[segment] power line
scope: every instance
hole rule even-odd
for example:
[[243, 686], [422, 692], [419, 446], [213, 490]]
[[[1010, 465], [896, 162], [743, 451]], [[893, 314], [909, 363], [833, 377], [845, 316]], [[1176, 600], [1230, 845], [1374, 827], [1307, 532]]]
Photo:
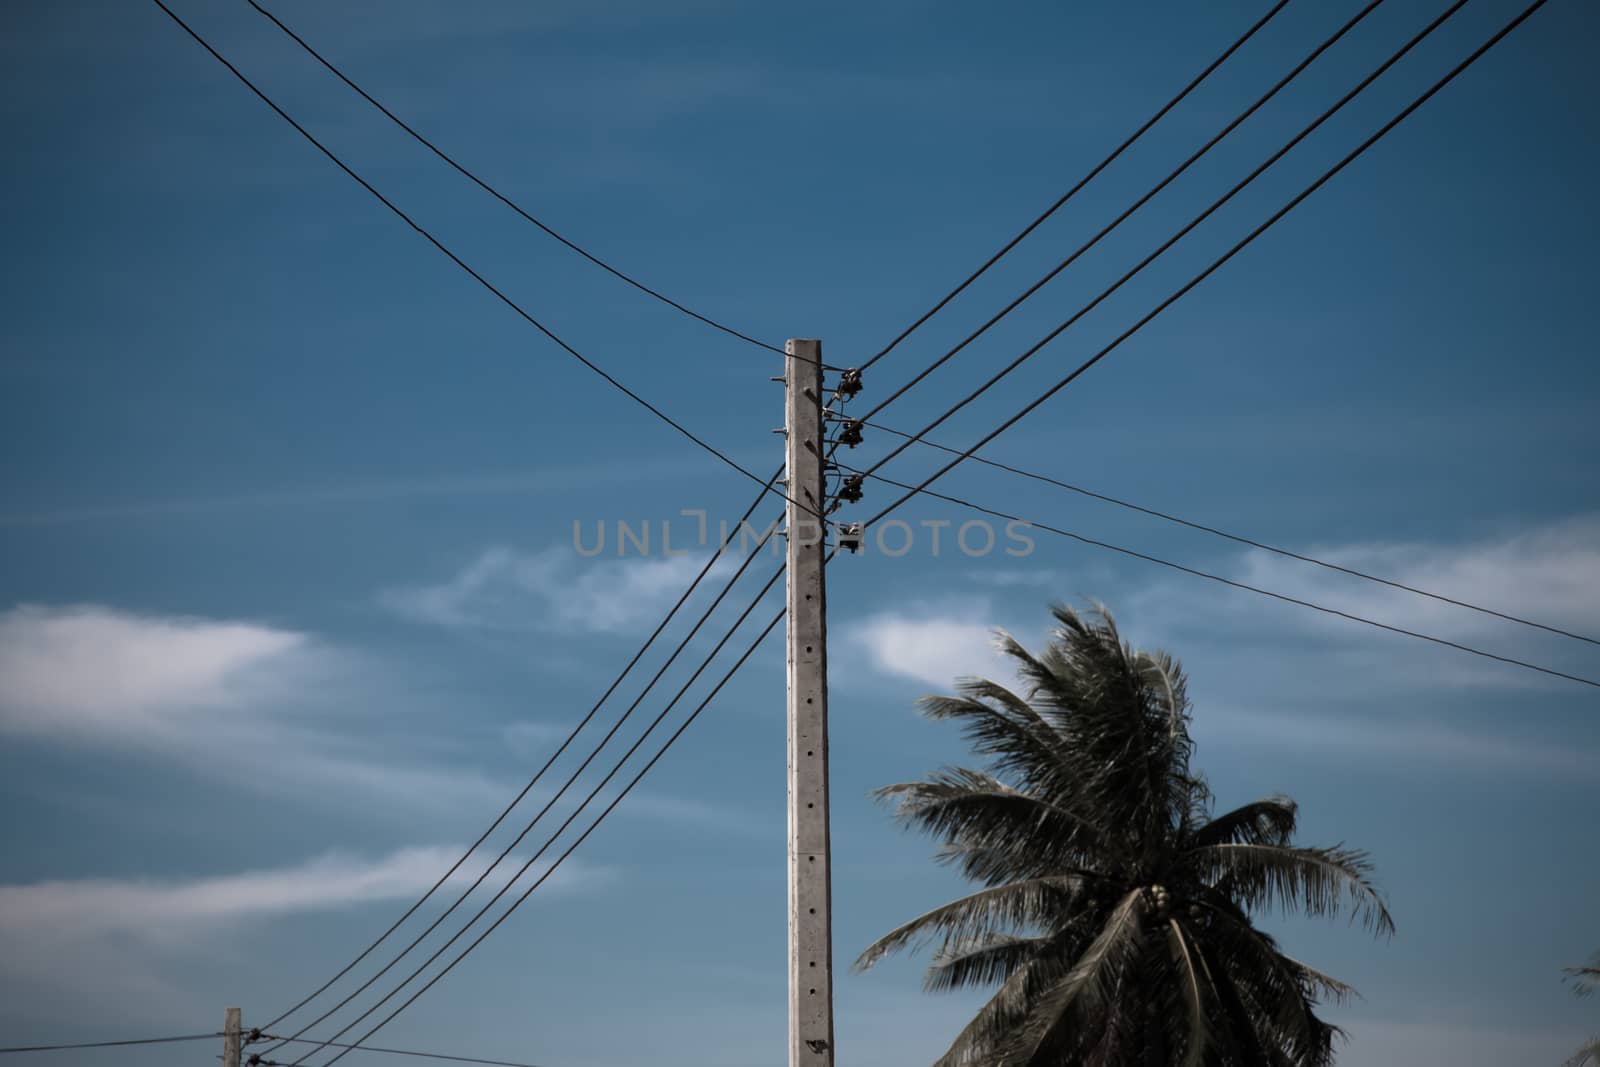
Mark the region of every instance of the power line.
[[1490, 652], [1443, 638], [1385, 623], [1306, 600], [1241, 582], [1108, 542], [1088, 537], [1062, 528], [1028, 519], [953, 496], [867, 472], [855, 472], [909, 490], [914, 494], [925, 495], [1011, 522], [1017, 522], [1086, 544], [1142, 560], [1204, 579], [1383, 630], [1454, 649], [1487, 659], [1598, 688], [1600, 681], [1591, 679]]
[[380, 192], [293, 118], [172, 10], [163, 0], [151, 1], [273, 111], [359, 185], [467, 274], [551, 341], [609, 384], [718, 460], [758, 484], [765, 484], [762, 479], [705, 441], [576, 350], [464, 261], [417, 222]]
[[[298, 1038], [339, 1011], [372, 986], [438, 928], [488, 877], [498, 867], [560, 800], [615, 736], [709, 619], [744, 574], [778, 526], [775, 521], [757, 544], [754, 552], [749, 553], [712, 602], [627, 708], [588, 755], [521, 831], [501, 852], [491, 865], [485, 870], [438, 916], [402, 950], [378, 971], [335, 1005], [311, 1022], [301, 1027], [294, 1036]], [[501, 890], [470, 919], [439, 951], [443, 951], [481, 918], [493, 905], [539, 858], [570, 821], [570, 818], [551, 838], [549, 842], [525, 862]], [[333, 1036], [339, 1037], [372, 1013], [381, 1001]], [[316, 1051], [314, 1048], [294, 1062], [298, 1064]], [[713, 564], [721, 555], [721, 549], [710, 559]], [[647, 729], [639, 742], [649, 735], [651, 729]], [[723, 546], [724, 550], [732, 539], [731, 535]], [[691, 684], [698, 676], [698, 672], [690, 680]], [[681, 690], [674, 702], [683, 695]], [[418, 971], [427, 968], [426, 962]], [[429, 963], [440, 953], [435, 953]], [[402, 987], [412, 979], [407, 978]]]
[[[383, 1047], [323, 1042], [300, 1038], [286, 1038], [270, 1034], [262, 1034], [263, 1039], [285, 1042], [325, 1045], [350, 1050], [485, 1065], [493, 1067], [537, 1067], [533, 1065], [510, 1061]], [[287, 1067], [264, 1059], [259, 1062], [265, 1067]]]
[[[916, 437], [934, 429], [1013, 372], [1063, 332], [1085, 316], [1217, 211], [1324, 123], [1466, 4], [1467, 0], [1456, 0], [1453, 4], [1415, 35], [1359, 83], [1225, 193], [1192, 219], [1181, 229], [1028, 349], [924, 428]], [[908, 441], [893, 449], [868, 470], [877, 470], [899, 454], [912, 443]], [[874, 414], [885, 405], [880, 404], [867, 414]]]
[[204, 1033], [150, 1038], [128, 1039], [107, 1041], [6, 1047], [0, 1047], [0, 1054], [36, 1053], [45, 1052], [178, 1043], [217, 1038], [223, 1036], [221, 1031]]
[[[1600, 640], [1567, 630], [1486, 607], [1277, 546], [1057, 479], [977, 455], [971, 455], [972, 461], [1107, 503], [1157, 518], [1244, 545], [1497, 618], [1599, 646]], [[860, 420], [862, 424], [909, 440], [913, 435], [879, 423]], [[917, 439], [920, 444], [951, 454], [961, 454], [958, 449], [926, 439]]]
[[[1545, 4], [1548, 0], [1535, 0], [1504, 27], [1337, 163], [1222, 255], [1068, 375], [955, 458], [868, 521], [873, 523], [936, 480], [1015, 424], [1069, 384], [1208, 277], [1378, 141]], [[895, 451], [904, 450], [908, 442]], [[882, 465], [881, 459], [873, 469]]]
[[663, 303], [707, 325], [750, 344], [781, 355], [786, 355], [783, 348], [759, 340], [687, 307], [606, 262], [553, 229], [478, 176], [395, 114], [342, 71], [273, 13], [254, 0], [247, 0], [250, 6], [275, 25], [314, 59], [406, 133], [444, 162], [518, 215], [558, 242], [622, 281]]
[[[516, 901], [444, 968], [355, 1042], [353, 1047], [358, 1047], [405, 1010], [455, 967], [521, 905], [600, 824], [654, 766], [749, 658], [783, 618], [785, 613], [781, 608], [747, 649], [700, 703], [669, 737], [663, 745], [584, 831]], [[686, 685], [685, 691], [717, 654], [732, 635], [765, 596], [784, 569], [781, 565]], [[670, 703], [611, 772], [580, 806], [579, 811], [604, 787], [671, 708]], [[348, 1047], [324, 1063], [321, 1067], [329, 1067], [351, 1051]]]
[[1279, 0], [1274, 6], [1126, 139], [1049, 207], [995, 253], [975, 271], [877, 353], [861, 365], [863, 370], [877, 362], [962, 292], [1070, 200], [1204, 81], [1285, 7], [1289, 0]]
[[[572, 730], [561, 744], [539, 769], [512, 801], [496, 818], [489, 827], [423, 896], [413, 904], [385, 931], [353, 960], [316, 990], [288, 1010], [282, 1013], [267, 1023], [267, 1028], [274, 1026], [319, 996], [358, 965], [374, 951], [432, 896], [466, 861], [472, 854], [511, 813], [537, 784], [576, 739], [580, 732], [587, 727], [603, 705], [642, 658], [720, 559], [733, 540], [735, 536], [742, 536], [742, 530], [765, 496], [765, 492], [758, 493], [734, 527], [734, 531], [726, 537], [716, 551], [710, 555], [701, 569], [663, 618], [623, 669], [614, 679], [585, 716]], [[635, 701], [633, 706], [637, 707], [638, 703], [661, 676], [662, 671], [673, 662], [688, 642], [686, 638], [671, 655], [667, 662]], [[506, 853], [502, 852], [500, 858], [472, 884], [474, 889], [504, 858]], [[352, 997], [370, 986], [371, 982], [388, 970], [388, 966], [394, 966], [392, 962], [352, 995]], [[326, 1018], [329, 1012], [301, 1029], [294, 1035], [297, 1039], [305, 1030]], [[422, 936], [424, 937], [436, 927], [440, 921], [449, 914], [448, 910], [436, 920]], [[732, 585], [731, 580], [711, 608], [714, 609]], [[769, 484], [777, 479], [784, 469], [781, 465], [769, 479]], [[710, 614], [709, 608], [690, 635], [690, 638]], [[349, 996], [332, 1010], [336, 1011], [350, 1000]], [[275, 1039], [281, 1043], [268, 1051], [274, 1051], [289, 1039]], [[455, 904], [451, 905], [450, 912], [460, 903], [459, 898]], [[415, 940], [408, 948], [407, 952], [417, 944]], [[523, 837], [529, 831], [523, 830]], [[630, 707], [628, 714], [634, 709]], [[531, 822], [528, 829], [533, 828]], [[607, 740], [612, 736], [608, 733]]]
[[[874, 406], [864, 418], [880, 412], [952, 359], [1026, 301], [1100, 242], [1179, 177], [1292, 82], [1323, 54], [1359, 24], [1384, 1], [1371, 0], [1318, 45], [1253, 103], [1231, 120], [1169, 173], [1014, 299], [951, 348]], [[1301, 138], [1297, 138], [1209, 210], [1214, 211], [1296, 144]], [[1171, 240], [1173, 244], [1209, 214], [1208, 210]], [[1074, 321], [1098, 304], [1097, 300], [1074, 316]], [[1320, 119], [1300, 135], [1302, 139], [1322, 123]], [[1120, 281], [1098, 299], [1103, 299], [1121, 285]], [[1151, 256], [1151, 260], [1170, 247], [1170, 243]], [[1142, 263], [1127, 276], [1137, 273], [1146, 264]], [[1337, 110], [1348, 101], [1347, 97], [1332, 109]]]

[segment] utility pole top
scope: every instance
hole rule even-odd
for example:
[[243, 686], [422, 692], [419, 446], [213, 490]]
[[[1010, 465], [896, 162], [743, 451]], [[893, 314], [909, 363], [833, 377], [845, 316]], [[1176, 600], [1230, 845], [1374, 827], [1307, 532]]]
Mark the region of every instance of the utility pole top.
[[240, 1067], [241, 1039], [241, 1009], [237, 1007], [225, 1008], [225, 1020], [223, 1032], [224, 1049], [222, 1059], [223, 1067]]

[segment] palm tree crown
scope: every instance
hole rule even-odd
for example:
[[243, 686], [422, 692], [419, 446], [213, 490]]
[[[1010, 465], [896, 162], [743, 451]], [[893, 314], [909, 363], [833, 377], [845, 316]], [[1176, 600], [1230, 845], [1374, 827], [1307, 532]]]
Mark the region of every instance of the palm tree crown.
[[855, 964], [863, 970], [893, 951], [932, 943], [937, 951], [924, 982], [929, 990], [1000, 986], [939, 1060], [939, 1067], [1215, 1065], [1320, 1065], [1331, 1063], [1335, 1028], [1313, 1013], [1321, 996], [1344, 997], [1349, 987], [1285, 955], [1252, 917], [1273, 907], [1327, 916], [1349, 909], [1369, 927], [1387, 935], [1394, 927], [1363, 852], [1292, 845], [1297, 807], [1285, 797], [1267, 798], [1215, 817], [1207, 784], [1190, 766], [1189, 706], [1182, 669], [1168, 654], [1131, 649], [1103, 607], [1086, 615], [1056, 605], [1053, 641], [1037, 658], [1006, 633], [998, 641], [1024, 681], [1024, 696], [990, 680], [965, 679], [953, 696], [924, 697], [923, 710], [932, 719], [957, 721], [989, 769], [946, 768], [921, 781], [888, 786], [876, 794], [896, 803], [899, 818], [941, 840], [940, 857], [982, 888], [896, 928], [869, 947]]

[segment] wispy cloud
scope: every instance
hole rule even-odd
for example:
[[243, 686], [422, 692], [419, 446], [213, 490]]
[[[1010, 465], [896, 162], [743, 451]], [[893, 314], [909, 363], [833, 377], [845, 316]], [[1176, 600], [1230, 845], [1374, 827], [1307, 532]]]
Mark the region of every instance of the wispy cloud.
[[[1587, 515], [1460, 543], [1395, 542], [1313, 546], [1306, 551], [1318, 558], [1474, 604], [1591, 636], [1600, 633], [1600, 516]], [[1319, 659], [1339, 659], [1347, 669], [1327, 672], [1344, 687], [1404, 684], [1543, 688], [1563, 684], [1514, 667], [1501, 667], [1448, 650], [1419, 654], [1416, 640], [1299, 607], [1176, 577], [1145, 586], [1132, 595], [1133, 617], [1182, 641], [1269, 640], [1276, 649], [1286, 640], [1312, 641]], [[1255, 551], [1234, 555], [1215, 570], [1250, 584], [1365, 618], [1565, 669], [1576, 667], [1585, 650], [1575, 642], [1477, 612], [1267, 553]], [[1440, 671], [1438, 655], [1450, 657], [1451, 669]]]
[[434, 807], [486, 807], [505, 796], [504, 786], [473, 769], [409, 762], [391, 749], [378, 759], [364, 731], [370, 707], [387, 707], [395, 689], [386, 672], [305, 632], [246, 621], [143, 615], [94, 605], [69, 607], [20, 607], [0, 615], [0, 732], [71, 745], [123, 749], [184, 766], [201, 775], [217, 774], [216, 751], [272, 751], [278, 755], [273, 774], [234, 776], [229, 781], [266, 792], [331, 796], [357, 794]]
[[627, 632], [662, 614], [703, 564], [701, 559], [685, 556], [627, 559], [585, 559], [569, 548], [556, 547], [532, 554], [497, 546], [486, 550], [442, 583], [387, 590], [379, 598], [388, 609], [415, 622], [448, 627], [531, 628], [562, 632], [610, 633]]
[[1324, 758], [1343, 757], [1400, 761], [1408, 772], [1421, 763], [1470, 770], [1477, 774], [1551, 777], [1579, 783], [1593, 783], [1600, 767], [1600, 750], [1503, 734], [1493, 734], [1433, 719], [1421, 721], [1385, 721], [1351, 714], [1281, 713], [1273, 714], [1206, 707], [1196, 717], [1195, 732], [1199, 739], [1247, 749], [1275, 751], [1294, 750]]
[[[421, 896], [460, 855], [460, 847], [409, 847], [372, 859], [333, 851], [292, 866], [184, 879], [77, 879], [0, 886], [0, 986], [35, 997], [58, 998], [62, 996], [155, 1003], [171, 996], [184, 966], [200, 953], [211, 953], [218, 937], [297, 916]], [[539, 890], [553, 897], [577, 887], [591, 889], [609, 877], [608, 872], [568, 859]], [[464, 889], [490, 859], [465, 865], [449, 883]], [[536, 864], [526, 876], [531, 880], [547, 869]]]
[[[0, 886], [0, 932], [9, 940], [44, 931], [92, 936], [109, 933], [165, 944], [202, 944], [217, 927], [420, 895], [461, 855], [459, 846], [405, 848], [374, 860], [332, 851], [294, 866], [183, 880], [89, 879]], [[553, 890], [595, 878], [595, 873], [569, 860], [545, 884]], [[453, 880], [465, 885], [486, 865], [487, 861], [458, 870]]]
[[22, 733], [105, 737], [166, 736], [191, 724], [194, 718], [224, 714], [256, 702], [300, 671], [312, 669], [307, 635], [255, 623], [136, 616], [97, 606], [55, 608], [22, 606], [0, 615], [0, 729]]
[[521, 496], [553, 491], [580, 489], [600, 484], [631, 484], [646, 480], [681, 477], [694, 469], [679, 458], [661, 456], [651, 459], [574, 464], [532, 470], [467, 473], [431, 478], [380, 478], [316, 485], [306, 479], [290, 487], [208, 495], [100, 502], [0, 512], [0, 528], [44, 527], [88, 522], [189, 517], [291, 508], [322, 507], [419, 498]]

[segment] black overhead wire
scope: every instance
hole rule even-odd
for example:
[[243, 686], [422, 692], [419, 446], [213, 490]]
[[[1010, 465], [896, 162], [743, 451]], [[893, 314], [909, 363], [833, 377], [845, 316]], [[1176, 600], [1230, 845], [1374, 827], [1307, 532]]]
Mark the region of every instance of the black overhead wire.
[[[263, 1029], [275, 1026], [322, 994], [370, 955], [427, 901], [431, 898], [501, 824], [537, 784], [589, 723], [645, 654], [706, 577], [765, 497], [764, 491], [754, 498], [731, 533], [711, 556], [653, 631], [584, 717], [515, 797], [480, 836], [426, 893], [414, 903], [387, 929], [348, 964], [306, 997], [268, 1022]], [[769, 483], [776, 481], [784, 469], [781, 465], [769, 479]], [[271, 1051], [282, 1047], [283, 1038], [273, 1038], [281, 1043]]]
[[1598, 681], [1494, 653], [1436, 636], [1400, 627], [1238, 581], [1108, 542], [1091, 538], [1059, 527], [1029, 519], [920, 486], [916, 487], [881, 475], [857, 472], [884, 483], [911, 490], [907, 495], [919, 494], [941, 500], [985, 514], [1039, 529], [1086, 544], [1142, 560], [1221, 584], [1387, 631], [1443, 646], [1502, 663], [1598, 688]]
[[[1050, 332], [908, 440], [898, 445], [867, 469], [875, 471], [896, 457], [924, 434], [934, 429], [1006, 377], [1113, 294], [1223, 206], [1335, 114], [1464, 6], [1467, 0], [1455, 0], [1452, 4], [1355, 86], [1252, 171], [1160, 245]], [[1221, 264], [1334, 174], [1391, 127], [1385, 129], [1345, 159], [1274, 216], [1167, 302], [1174, 300]], [[1051, 395], [1100, 358], [1095, 356], [1044, 396]], [[880, 404], [866, 415], [873, 415], [885, 405]], [[1121, 337], [1104, 351], [1115, 347]], [[1130, 333], [1143, 325], [1142, 320]], [[1165, 307], [1165, 302], [1151, 317]]]
[[[1291, 83], [1324, 53], [1351, 31], [1379, 6], [1384, 0], [1372, 0], [1318, 45], [1276, 83], [1153, 186], [1025, 290], [960, 341], [876, 404], [863, 418], [868, 418], [886, 408], [964, 350], [1084, 255], [1178, 178]], [[1245, 185], [1280, 157], [1274, 156], [1239, 187]], [[1211, 209], [1218, 208], [1233, 196], [1231, 192]], [[1281, 155], [1298, 143], [1298, 137], [1282, 150]], [[1303, 133], [1303, 138], [1320, 124], [1320, 120]], [[1121, 285], [1119, 281], [1102, 299]], [[1208, 216], [1202, 215], [1190, 228]], [[1174, 241], [1188, 233], [1186, 228]], [[1080, 316], [1096, 305], [1091, 304]], [[1141, 264], [1130, 275], [1145, 266]]]
[[[1069, 491], [1074, 493], [1278, 555], [1511, 622], [1600, 646], [1600, 640], [1557, 627], [1482, 606], [1284, 548], [1067, 482], [1056, 478], [976, 455], [969, 458], [974, 462]], [[861, 420], [860, 424], [910, 440], [914, 435], [878, 423]], [[961, 450], [926, 439], [917, 439], [920, 444], [951, 454], [959, 455]]]
[[[621, 715], [576, 769], [496, 858], [457, 898], [402, 950], [380, 969], [331, 1008], [300, 1028], [293, 1036], [298, 1038], [336, 1013], [375, 984], [437, 929], [500, 865], [564, 796], [617, 734], [687, 647], [748, 569], [777, 528], [776, 520], [760, 539], [754, 552], [749, 553], [715, 598]], [[486, 904], [430, 959], [428, 964], [479, 920], [544, 853], [570, 822], [570, 817], [544, 846], [524, 863], [501, 890]], [[378, 1004], [336, 1033], [335, 1038], [342, 1036], [384, 1002]], [[742, 522], [709, 562], [714, 564], [733, 537], [742, 532]], [[294, 1062], [299, 1063], [317, 1051], [313, 1048]], [[575, 737], [582, 728], [581, 724], [570, 736]], [[653, 726], [638, 740], [641, 744]], [[681, 691], [667, 710], [683, 695]], [[401, 987], [412, 979], [407, 978]], [[426, 968], [427, 962], [418, 971]]]
[[622, 281], [661, 302], [715, 329], [753, 345], [781, 355], [787, 355], [784, 349], [755, 338], [689, 308], [606, 262], [552, 228], [482, 179], [382, 104], [273, 13], [254, 0], [246, 0], [249, 5], [276, 26], [320, 64], [402, 130], [452, 168], [528, 222], [561, 244]]
[[[1234, 245], [1226, 252], [1065, 377], [911, 490], [868, 520], [868, 524], [876, 521], [936, 480], [1015, 424], [1069, 384], [1208, 277], [1361, 155], [1507, 36], [1548, 1], [1535, 0], [1530, 5], [1343, 158]], [[1460, 6], [1462, 0], [1458, 0], [1445, 14]], [[916, 435], [919, 439], [938, 422]], [[896, 451], [903, 450], [910, 442], [904, 442]], [[1041, 341], [1027, 355], [1041, 347]], [[872, 469], [882, 465], [882, 459]]]
[[760, 478], [705, 441], [576, 350], [469, 265], [373, 186], [285, 111], [262, 90], [174, 12], [163, 0], [151, 0], [173, 21], [281, 118], [359, 185], [484, 288], [555, 344], [591, 371], [702, 449], [747, 478], [784, 497]]
[[861, 369], [866, 369], [888, 354], [913, 332], [941, 310], [1072, 198], [1213, 73], [1287, 5], [1288, 0], [1279, 0], [1276, 4], [1174, 96], [1047, 209], [1010, 240], [975, 271], [878, 352], [862, 364]]
[[152, 1038], [129, 1039], [106, 1041], [5, 1047], [0, 1047], [0, 1054], [32, 1053], [163, 1044], [186, 1042], [224, 1037], [223, 1031]]
[[[361, 1046], [328, 1042], [328, 1046], [373, 1053], [485, 1065], [492, 1067], [537, 1067], [534, 1065], [496, 1059], [445, 1054], [387, 1047]], [[263, 1039], [308, 1044], [322, 1044], [311, 1039], [290, 1039], [263, 1033]], [[264, 1067], [288, 1067], [286, 1065], [252, 1056], [248, 1062], [253, 1065], [258, 1063]]]
[[[609, 803], [583, 832], [497, 919], [405, 1001], [348, 1047], [326, 1061], [321, 1067], [329, 1067], [380, 1030], [405, 1010], [455, 967], [503, 922], [579, 847], [697, 718], [784, 617], [786, 611], [781, 608], [740, 657], [646, 763]], [[711, 661], [764, 598], [785, 568], [780, 566], [685, 685], [616, 765], [552, 837], [552, 842], [607, 784]], [[410, 982], [410, 977], [394, 993]]]

